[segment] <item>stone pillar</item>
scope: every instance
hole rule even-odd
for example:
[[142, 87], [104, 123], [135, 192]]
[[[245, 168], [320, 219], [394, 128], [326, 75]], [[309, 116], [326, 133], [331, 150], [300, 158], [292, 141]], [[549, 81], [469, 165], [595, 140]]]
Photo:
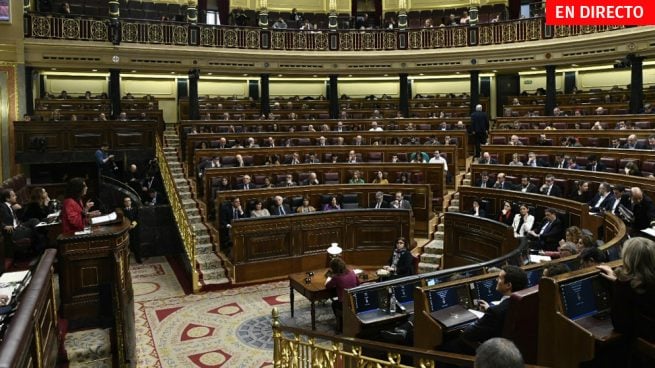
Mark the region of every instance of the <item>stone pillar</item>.
[[197, 0], [188, 0], [188, 5], [186, 13], [187, 22], [189, 23], [196, 24], [198, 19]]
[[555, 78], [556, 66], [552, 65], [546, 65], [546, 90], [545, 113], [546, 116], [552, 116], [553, 110], [557, 105], [556, 100], [556, 82]]
[[[36, 72], [34, 68], [30, 66], [26, 66], [25, 69], [25, 102], [26, 114], [33, 115], [34, 111], [34, 98], [33, 79]], [[22, 119], [22, 115], [21, 117], [17, 117], [17, 119]]]
[[398, 27], [401, 31], [406, 29], [408, 25], [407, 16], [407, 7], [406, 0], [399, 0], [399, 4], [398, 23]]
[[471, 0], [470, 4], [469, 13], [469, 25], [472, 26], [476, 26], [479, 20], [479, 9], [480, 1], [478, 0]]
[[117, 119], [121, 112], [121, 103], [120, 80], [120, 69], [109, 69], [109, 83], [108, 87], [110, 103], [110, 115], [112, 119]]
[[340, 111], [339, 110], [339, 105], [338, 82], [338, 75], [329, 75], [329, 93], [328, 97], [329, 101], [329, 113], [331, 119], [338, 119]]
[[198, 83], [200, 76], [200, 72], [198, 68], [190, 69], [188, 75], [189, 79], [189, 86], [188, 84], [189, 92], [189, 118], [192, 120], [199, 120], [200, 116], [198, 96]]
[[121, 25], [119, 20], [120, 16], [120, 4], [118, 0], [108, 0], [109, 9], [110, 24], [109, 31], [109, 39], [113, 45], [118, 45], [121, 43], [122, 37]]
[[261, 74], [260, 79], [260, 100], [261, 114], [267, 116], [270, 112], [270, 101], [269, 90], [269, 74]]
[[644, 95], [643, 92], [643, 63], [644, 57], [633, 55], [635, 54], [631, 54], [626, 57], [631, 63], [630, 99], [630, 103], [629, 106], [631, 114], [637, 114], [642, 112]]
[[[475, 106], [480, 103], [480, 90], [479, 75], [479, 71], [470, 71], [470, 111], [472, 114], [475, 110]], [[489, 111], [489, 106], [486, 106], [486, 111]]]
[[399, 76], [400, 91], [399, 100], [399, 109], [402, 114], [405, 118], [409, 118], [409, 96], [408, 73], [400, 73]]
[[259, 0], [259, 14], [258, 25], [262, 28], [268, 28], [269, 24], [268, 12], [267, 7], [267, 0]]
[[328, 26], [331, 31], [336, 31], [338, 28], [338, 23], [336, 7], [336, 0], [329, 0], [328, 18], [329, 20]]

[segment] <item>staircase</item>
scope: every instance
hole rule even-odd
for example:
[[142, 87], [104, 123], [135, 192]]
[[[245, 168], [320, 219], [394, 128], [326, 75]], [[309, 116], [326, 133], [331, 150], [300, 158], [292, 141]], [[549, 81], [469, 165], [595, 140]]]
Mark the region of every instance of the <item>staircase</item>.
[[195, 231], [196, 239], [195, 262], [200, 276], [199, 281], [202, 288], [229, 283], [231, 281], [227, 277], [226, 269], [223, 266], [223, 262], [214, 251], [214, 246], [212, 242], [209, 230], [203, 221], [203, 218], [199, 210], [199, 206], [193, 194], [188, 179], [185, 178], [183, 166], [179, 159], [180, 140], [174, 126], [168, 126], [164, 133], [164, 152], [168, 165], [170, 171], [173, 177], [174, 184], [177, 189], [191, 226]]

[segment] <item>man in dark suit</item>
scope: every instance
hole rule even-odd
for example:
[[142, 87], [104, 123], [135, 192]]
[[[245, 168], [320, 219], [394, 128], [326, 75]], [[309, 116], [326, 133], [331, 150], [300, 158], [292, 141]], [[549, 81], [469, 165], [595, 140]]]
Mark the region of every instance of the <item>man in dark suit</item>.
[[551, 208], [547, 208], [544, 213], [544, 218], [541, 225], [535, 229], [527, 233], [533, 238], [533, 244], [531, 248], [550, 251], [553, 251], [557, 249], [558, 243], [562, 238], [563, 232], [563, 226], [557, 215], [556, 211]]
[[655, 205], [651, 199], [638, 187], [631, 187], [631, 202], [634, 219], [632, 223], [630, 233], [634, 235], [638, 234], [640, 230], [646, 229], [652, 225], [651, 223], [655, 220]]
[[529, 177], [525, 176], [524, 175], [521, 179], [521, 185], [516, 189], [524, 193], [538, 193], [539, 191], [536, 185], [529, 180]]
[[471, 132], [473, 133], [475, 141], [475, 146], [474, 157], [480, 157], [481, 150], [480, 146], [487, 142], [489, 127], [489, 120], [487, 115], [482, 109], [482, 105], [479, 104], [475, 106], [475, 111], [471, 115]]
[[511, 265], [504, 265], [496, 280], [496, 291], [503, 296], [497, 305], [491, 305], [486, 301], [482, 300], [478, 300], [478, 308], [485, 313], [482, 317], [464, 329], [461, 335], [456, 339], [444, 345], [442, 350], [450, 352], [454, 352], [463, 354], [474, 355], [476, 347], [480, 344], [492, 338], [501, 336], [507, 312], [510, 302], [510, 297], [513, 292], [521, 290], [527, 287], [528, 283], [527, 274], [521, 268]]
[[497, 160], [491, 157], [492, 156], [488, 153], [490, 152], [484, 152], [482, 155], [482, 156], [478, 161], [479, 164], [498, 164]]
[[631, 208], [631, 195], [625, 191], [625, 187], [622, 185], [615, 185], [612, 189], [614, 197], [614, 203], [611, 205], [610, 210], [614, 215], [620, 215], [619, 207], [622, 206], [625, 208]]
[[242, 218], [246, 218], [247, 216], [241, 206], [240, 199], [237, 197], [226, 203], [220, 208], [220, 223], [221, 231], [220, 246], [222, 250], [229, 251], [232, 245], [232, 242], [230, 236], [230, 230], [234, 221]]
[[553, 163], [552, 167], [556, 168], [560, 168], [567, 169], [568, 167], [569, 160], [569, 156], [564, 156], [557, 154], [556, 154], [554, 163]]
[[613, 193], [609, 184], [604, 182], [599, 185], [598, 192], [588, 203], [591, 212], [599, 212], [609, 210], [611, 210], [615, 200]]
[[140, 264], [142, 263], [140, 248], [140, 243], [138, 225], [139, 216], [138, 213], [138, 208], [132, 206], [132, 201], [130, 197], [124, 197], [123, 202], [123, 206], [122, 211], [125, 217], [130, 221], [129, 240], [129, 245], [130, 249], [134, 254], [136, 262]]
[[376, 200], [371, 206], [371, 208], [379, 209], [384, 208], [390, 208], [390, 206], [388, 202], [384, 200], [384, 195], [381, 191], [377, 191], [375, 196]]
[[481, 175], [481, 179], [478, 180], [475, 185], [476, 187], [487, 188], [493, 188], [494, 184], [494, 183], [489, 177], [488, 173], [486, 172], [482, 172]]
[[[17, 198], [15, 192], [10, 189], [3, 189], [0, 193], [0, 217], [2, 224], [2, 233], [4, 237], [11, 240], [11, 249], [5, 249], [5, 256], [9, 257], [13, 257], [14, 245], [18, 242], [24, 239], [31, 239], [32, 250], [40, 251], [44, 244], [44, 241], [35, 230], [35, 225], [40, 221], [37, 219], [31, 219], [25, 222], [21, 222], [16, 212], [20, 210], [21, 206], [16, 202]], [[1, 269], [5, 265], [0, 265]]]
[[545, 182], [540, 189], [540, 192], [545, 195], [558, 197], [562, 197], [563, 193], [562, 194], [562, 189], [555, 183], [555, 179], [554, 176], [549, 174], [545, 178]]
[[514, 190], [514, 184], [506, 180], [505, 175], [504, 173], [498, 173], [496, 183], [494, 184], [494, 188], [499, 189], [510, 190]]
[[541, 159], [537, 158], [535, 153], [533, 152], [529, 152], [528, 154], [528, 158], [525, 164], [525, 166], [532, 167], [545, 167], [549, 166], [548, 164]]
[[236, 189], [239, 190], [248, 190], [255, 189], [255, 185], [251, 183], [251, 177], [248, 175], [244, 175], [241, 183], [237, 184]]
[[604, 172], [606, 171], [606, 167], [603, 163], [599, 161], [597, 156], [595, 155], [591, 155], [589, 156], [588, 157], [588, 163], [586, 167], [587, 170], [591, 171]]
[[285, 215], [290, 214], [292, 213], [290, 208], [289, 205], [284, 203], [284, 199], [283, 197], [278, 195], [274, 199], [275, 203], [271, 212], [271, 215], [276, 216], [281, 216]]

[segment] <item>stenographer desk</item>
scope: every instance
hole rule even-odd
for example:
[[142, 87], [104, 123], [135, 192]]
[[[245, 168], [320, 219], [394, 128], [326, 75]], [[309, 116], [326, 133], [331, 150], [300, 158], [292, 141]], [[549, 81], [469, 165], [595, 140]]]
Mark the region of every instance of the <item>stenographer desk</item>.
[[58, 237], [60, 276], [59, 280], [63, 315], [70, 320], [109, 320], [112, 324], [112, 341], [114, 366], [136, 366], [134, 316], [134, 299], [129, 264], [129, 236], [130, 222], [120, 214], [117, 222], [105, 225], [94, 225], [90, 233], [81, 235], [63, 234]]

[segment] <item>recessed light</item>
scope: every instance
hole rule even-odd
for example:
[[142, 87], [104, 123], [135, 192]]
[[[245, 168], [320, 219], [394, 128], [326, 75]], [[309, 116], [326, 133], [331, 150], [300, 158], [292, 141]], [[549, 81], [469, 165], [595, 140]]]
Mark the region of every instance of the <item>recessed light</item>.
[[133, 70], [130, 72], [135, 73], [137, 72], [137, 70]]
[[538, 69], [535, 67], [531, 67], [531, 71], [532, 69], [533, 71]]
[[420, 76], [424, 76], [424, 73], [419, 73]]
[[173, 72], [172, 70], [171, 74], [175, 74], [174, 70]]
[[579, 65], [574, 63], [570, 65], [572, 66], [570, 67], [578, 67]]
[[461, 74], [458, 70], [456, 73], [457, 75]]
[[244, 77], [250, 75], [248, 73], [244, 73], [243, 75]]
[[51, 71], [55, 71], [58, 69], [56, 68], [51, 68]]
[[350, 74], [349, 73], [348, 77], [352, 77], [354, 75]]
[[212, 75], [214, 74], [212, 72], [208, 72], [210, 73], [206, 73], [211, 76]]
[[315, 78], [318, 76], [315, 74], [312, 76]]
[[499, 71], [495, 70], [492, 70], [493, 73], [497, 73]]
[[97, 69], [92, 69], [92, 72], [96, 72], [99, 70]]
[[283, 77], [283, 74], [279, 74], [276, 76], [280, 77]]
[[388, 77], [388, 74], [384, 74], [384, 77]]

